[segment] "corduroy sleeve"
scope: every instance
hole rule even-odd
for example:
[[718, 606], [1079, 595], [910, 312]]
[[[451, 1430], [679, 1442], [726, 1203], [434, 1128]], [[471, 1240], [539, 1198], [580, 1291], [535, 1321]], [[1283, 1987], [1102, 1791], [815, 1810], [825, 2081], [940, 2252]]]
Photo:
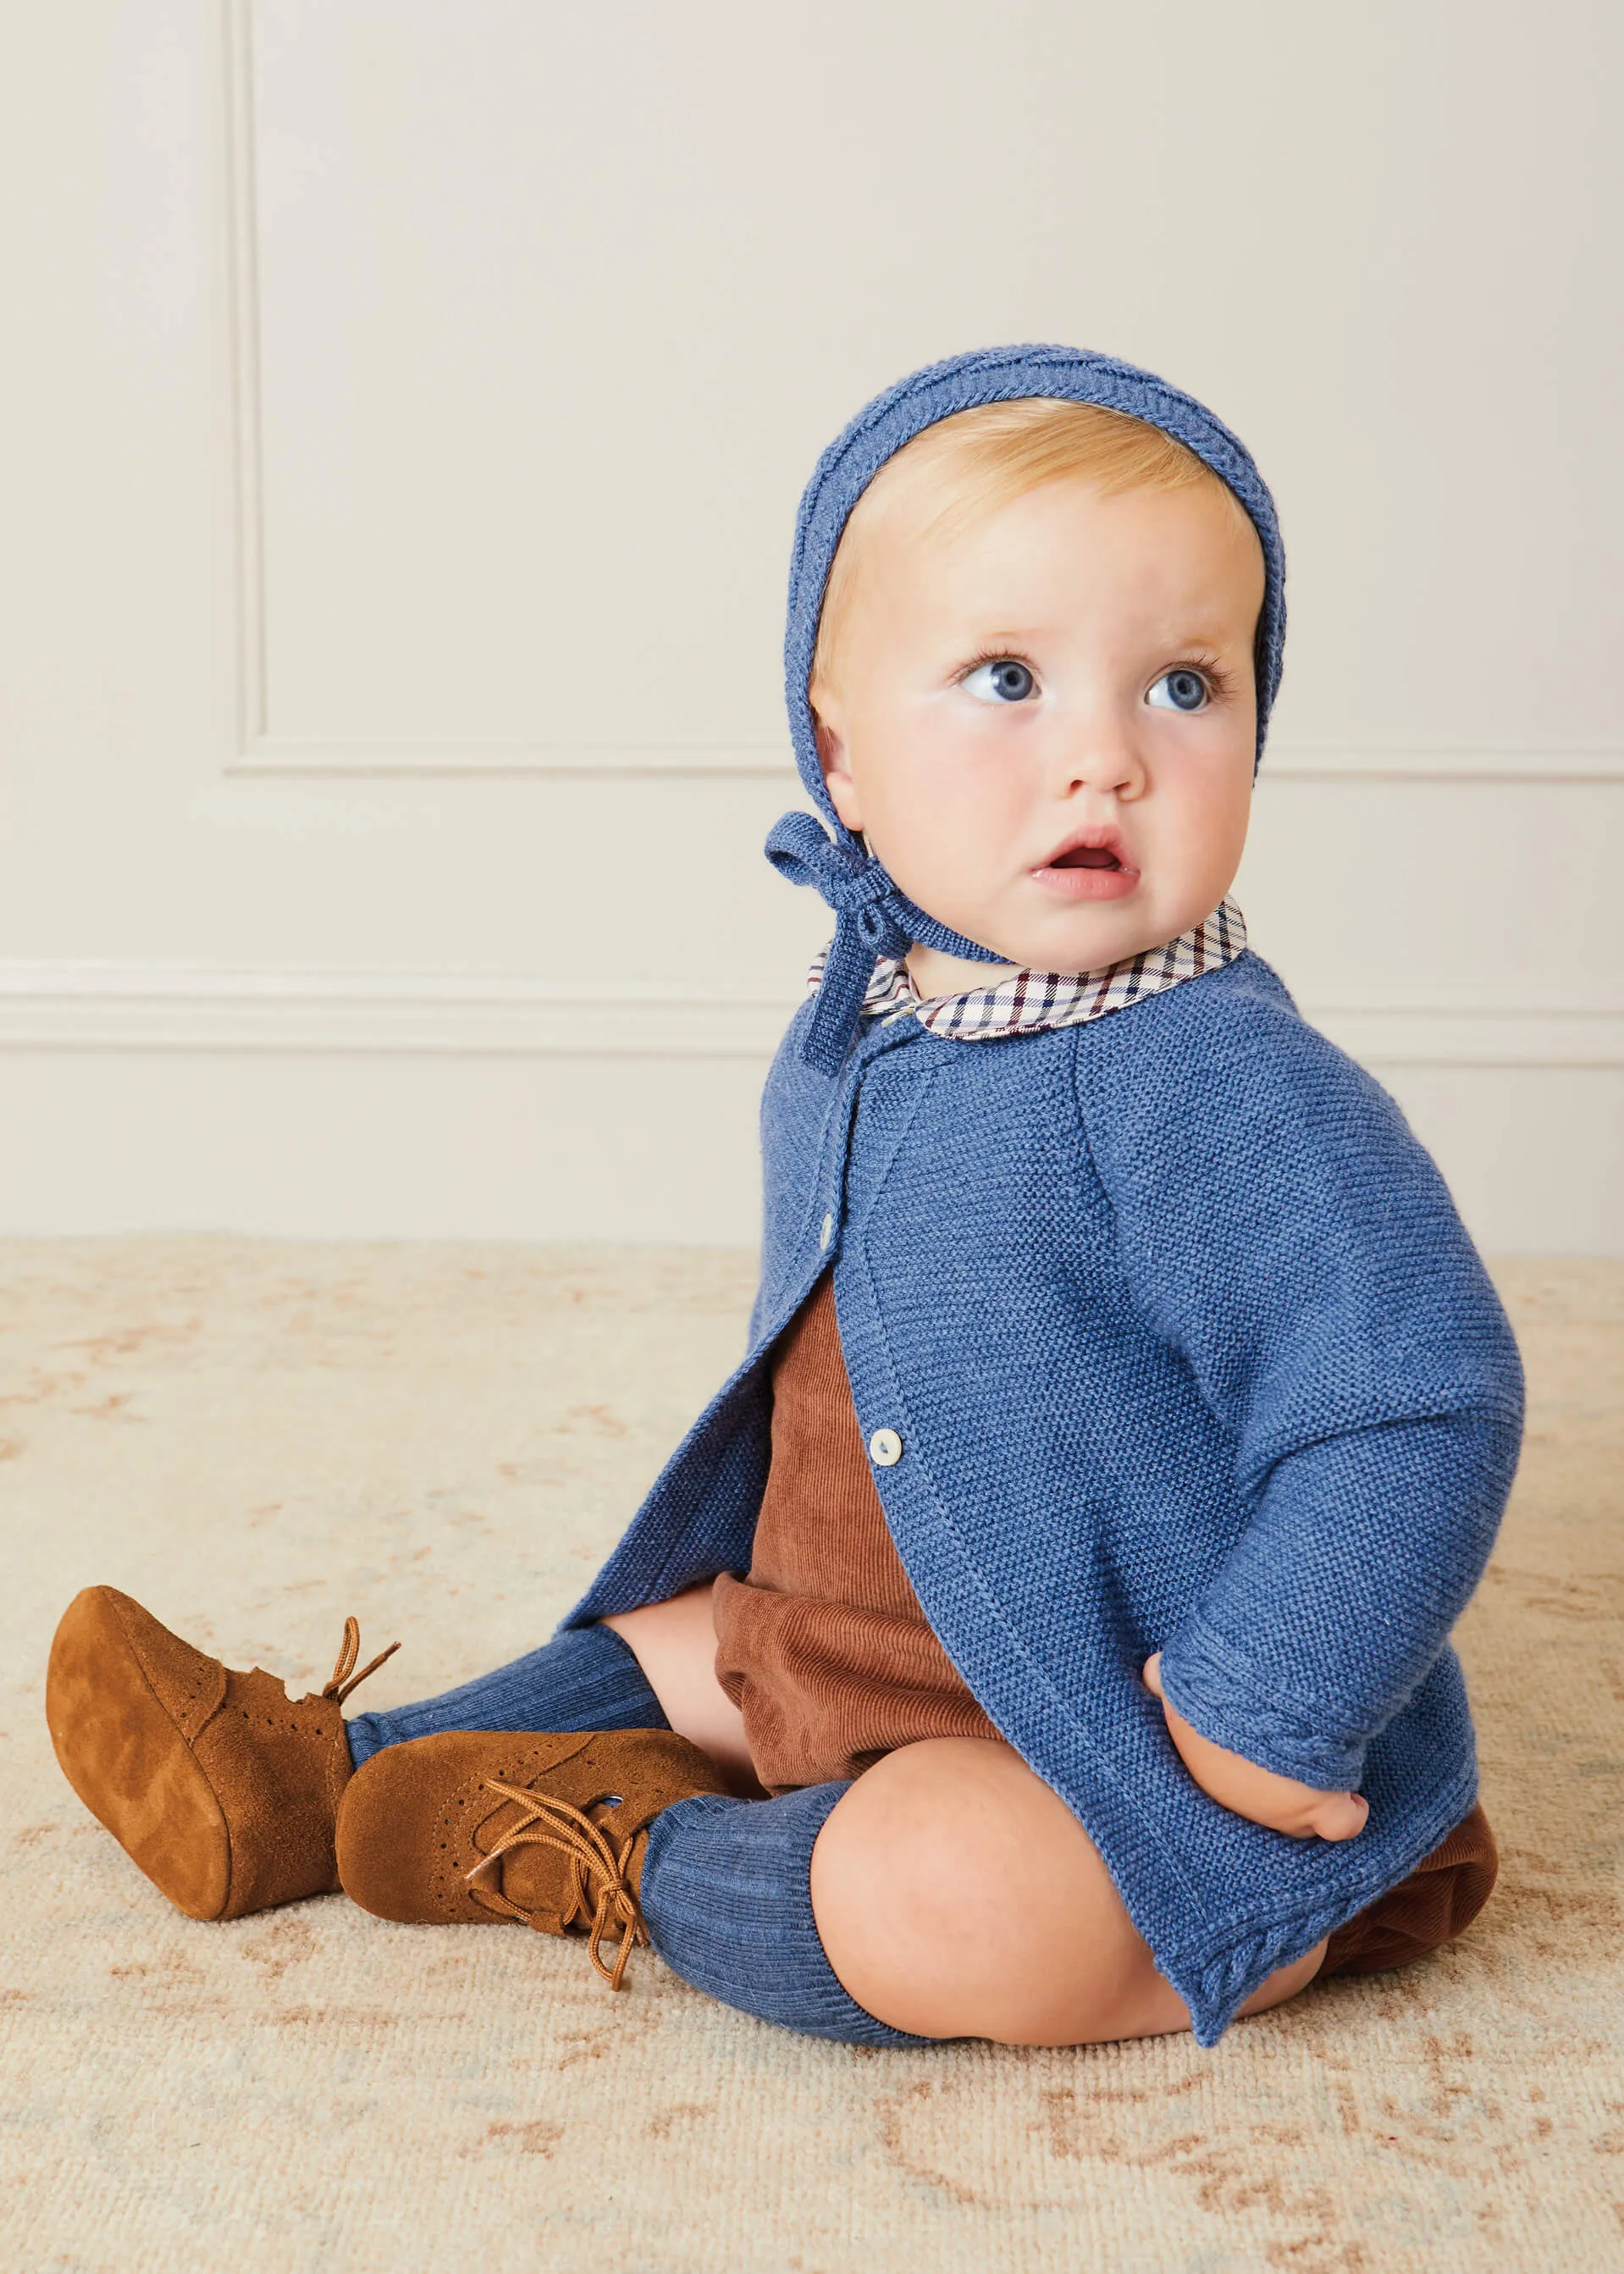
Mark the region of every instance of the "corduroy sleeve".
[[1137, 1008], [1106, 1049], [1079, 1050], [1079, 1090], [1091, 1155], [1115, 1217], [1117, 1246], [1136, 1306], [1159, 1338], [1179, 1352], [1231, 1444], [1248, 1521], [1189, 1610], [1160, 1642], [1166, 1697], [1207, 1738], [1264, 1766], [1326, 1790], [1357, 1787], [1365, 1748], [1424, 1678], [1482, 1573], [1514, 1475], [1521, 1425], [1521, 1368], [1503, 1313], [1434, 1167], [1380, 1086], [1300, 1020], [1272, 975], [1263, 988], [1193, 983], [1159, 1023]]

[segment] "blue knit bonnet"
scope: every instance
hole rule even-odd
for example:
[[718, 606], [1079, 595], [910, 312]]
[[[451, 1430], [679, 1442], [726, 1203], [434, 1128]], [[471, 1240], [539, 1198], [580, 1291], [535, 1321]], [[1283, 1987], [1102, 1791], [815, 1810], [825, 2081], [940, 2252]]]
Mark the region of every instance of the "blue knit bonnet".
[[914, 943], [983, 962], [1007, 959], [940, 924], [904, 894], [882, 865], [838, 819], [822, 775], [808, 689], [829, 574], [846, 518], [879, 470], [917, 433], [957, 412], [992, 403], [1037, 397], [1090, 403], [1141, 419], [1185, 446], [1226, 484], [1248, 514], [1261, 544], [1267, 578], [1255, 646], [1258, 761], [1281, 672], [1285, 622], [1283, 554], [1273, 499], [1244, 445], [1203, 405], [1148, 372], [1097, 353], [1055, 345], [981, 350], [937, 362], [894, 384], [862, 410], [820, 458], [801, 502], [792, 551], [785, 656], [786, 702], [800, 778], [833, 835], [804, 812], [786, 813], [768, 834], [767, 857], [791, 882], [813, 885], [836, 912], [837, 930], [802, 1051], [808, 1063], [832, 1075], [845, 1062], [877, 958], [902, 956]]

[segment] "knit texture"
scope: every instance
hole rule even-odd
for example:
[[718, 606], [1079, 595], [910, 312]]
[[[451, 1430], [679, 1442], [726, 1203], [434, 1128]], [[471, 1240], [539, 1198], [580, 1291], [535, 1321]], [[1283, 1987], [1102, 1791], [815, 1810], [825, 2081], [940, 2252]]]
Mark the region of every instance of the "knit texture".
[[446, 1731], [473, 1730], [542, 1732], [669, 1728], [668, 1721], [629, 1646], [612, 1628], [591, 1626], [562, 1633], [514, 1662], [428, 1699], [385, 1711], [354, 1714], [345, 1725], [351, 1758], [356, 1767], [387, 1746]]
[[1093, 404], [1141, 419], [1185, 445], [1226, 484], [1252, 519], [1264, 556], [1265, 591], [1255, 639], [1258, 763], [1281, 674], [1285, 626], [1284, 559], [1274, 501], [1254, 463], [1237, 437], [1195, 399], [1138, 367], [1094, 352], [1057, 346], [1025, 346], [980, 350], [943, 360], [898, 381], [863, 409], [821, 457], [801, 502], [792, 553], [785, 654], [786, 693], [798, 772], [831, 835], [802, 813], [786, 814], [768, 835], [766, 856], [787, 880], [816, 888], [837, 915], [837, 930], [817, 1000], [801, 1029], [800, 1046], [806, 1064], [824, 1075], [837, 1074], [853, 1039], [865, 990], [877, 958], [900, 956], [914, 942], [971, 960], [1004, 960], [1000, 952], [968, 940], [917, 907], [838, 818], [830, 799], [817, 753], [808, 683], [829, 573], [846, 523], [861, 495], [887, 461], [923, 430], [956, 413], [1000, 401], [1045, 398]]
[[[663, 1598], [720, 1571], [747, 1572], [770, 1452], [769, 1351], [831, 1261], [841, 1340], [862, 1434], [894, 1430], [903, 1453], [874, 1478], [908, 1577], [936, 1633], [996, 1726], [1083, 1821], [1203, 2043], [1213, 2043], [1253, 1987], [1402, 1879], [1468, 1814], [1477, 1794], [1472, 1725], [1447, 1632], [1481, 1571], [1514, 1472], [1521, 1423], [1521, 1368], [1504, 1315], [1436, 1171], [1384, 1090], [1301, 1020], [1277, 976], [1253, 953], [1088, 1024], [962, 1048], [907, 1020], [869, 1022], [835, 1084], [803, 1063], [804, 1005], [787, 1031], [763, 1099], [766, 1237], [749, 1352], [674, 1455], [570, 1624]], [[1219, 1808], [1187, 1776], [1138, 1670], [1160, 1648], [1168, 1694], [1214, 1740], [1327, 1788], [1357, 1783], [1372, 1803], [1366, 1829], [1349, 1843], [1289, 1841]]]
[[868, 2014], [845, 1990], [827, 1961], [814, 1919], [809, 1892], [810, 1858], [818, 1831], [849, 1785], [827, 1781], [763, 1803], [702, 1796], [669, 1807], [651, 1825], [643, 1868], [640, 1901], [653, 1945], [666, 1964], [693, 1986], [759, 2019], [811, 2036], [874, 2047], [916, 2047], [932, 2042], [893, 2029]]

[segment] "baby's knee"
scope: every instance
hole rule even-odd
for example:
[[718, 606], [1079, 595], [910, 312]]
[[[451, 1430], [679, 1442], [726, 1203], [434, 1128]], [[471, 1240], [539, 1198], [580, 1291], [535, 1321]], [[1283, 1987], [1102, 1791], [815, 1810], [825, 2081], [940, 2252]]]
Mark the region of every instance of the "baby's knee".
[[928, 1743], [889, 1755], [854, 1783], [832, 1811], [819, 1835], [812, 1857], [811, 1894], [817, 1929], [832, 1968], [850, 1994], [881, 2020], [926, 2036], [967, 2033], [963, 2010], [971, 1977], [984, 1969], [986, 1940], [1000, 1931], [1001, 1868], [982, 1842], [967, 1839]]
[[856, 2000], [891, 2025], [932, 2036], [976, 2035], [1013, 2043], [1074, 2043], [1182, 2024], [1182, 2010], [1156, 1973], [1094, 1847], [1075, 1818], [1008, 1747], [970, 1739], [933, 1741], [898, 1751], [860, 1779], [829, 1817], [813, 1855], [814, 1910], [831, 1966]]
[[1000, 1765], [985, 1758], [1006, 1751], [976, 1739], [926, 1741], [887, 1755], [852, 1786], [831, 1813], [820, 1835], [814, 1858], [814, 1894], [845, 1921], [861, 1918], [876, 1934], [980, 1942], [1000, 1925], [1008, 1926], [1016, 1897], [1004, 1828], [987, 1822], [989, 1801], [996, 1814]]

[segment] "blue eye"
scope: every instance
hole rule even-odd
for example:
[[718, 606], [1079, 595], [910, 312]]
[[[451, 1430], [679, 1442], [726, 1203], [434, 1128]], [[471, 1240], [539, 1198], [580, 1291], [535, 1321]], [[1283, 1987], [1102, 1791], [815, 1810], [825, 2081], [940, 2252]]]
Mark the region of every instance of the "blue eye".
[[1210, 699], [1210, 688], [1202, 674], [1192, 669], [1179, 668], [1164, 674], [1149, 689], [1145, 699], [1150, 705], [1188, 713], [1205, 709]]
[[1035, 690], [1036, 681], [1029, 667], [1013, 658], [996, 658], [977, 666], [960, 683], [978, 700], [992, 703], [1017, 704], [1026, 701]]

